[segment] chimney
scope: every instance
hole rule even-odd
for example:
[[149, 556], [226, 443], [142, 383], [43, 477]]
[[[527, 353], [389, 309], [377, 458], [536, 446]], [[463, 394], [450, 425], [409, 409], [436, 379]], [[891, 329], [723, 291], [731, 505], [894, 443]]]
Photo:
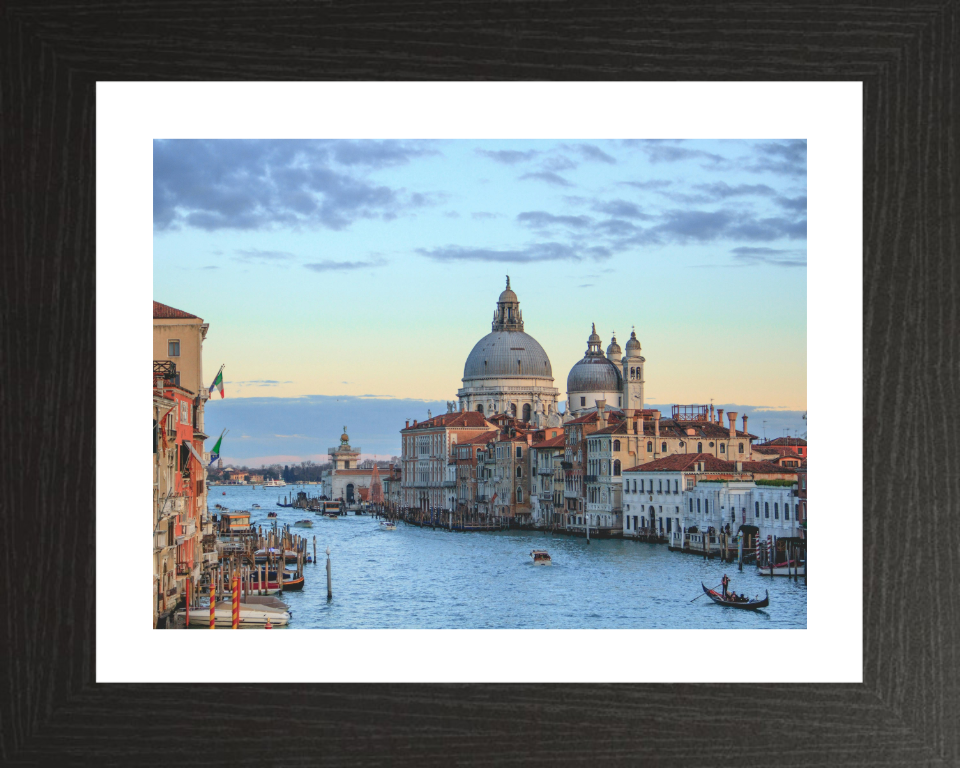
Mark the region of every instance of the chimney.
[[709, 413], [709, 419], [712, 423], [713, 422], [715, 418], [714, 407], [712, 403], [710, 404]]
[[405, 424], [405, 428], [409, 428], [410, 424], [409, 418]]
[[416, 426], [417, 425], [417, 421], [415, 418], [413, 421], [413, 426]]
[[657, 440], [659, 440], [660, 434], [659, 424], [661, 415], [659, 411], [653, 411], [654, 430], [654, 434]]
[[532, 445], [533, 437], [532, 433], [527, 433], [526, 438], [527, 444], [528, 446]]
[[597, 411], [601, 428], [606, 428], [605, 400], [596, 400]]
[[[634, 411], [628, 408], [624, 410], [626, 425], [626, 430], [628, 434], [632, 433], [634, 428]], [[642, 420], [642, 414], [641, 417]]]
[[718, 407], [717, 412], [717, 424], [722, 426], [723, 422], [723, 415], [724, 409]]
[[735, 471], [738, 473], [742, 473], [743, 469], [743, 465], [742, 461], [736, 461], [735, 464]]
[[743, 429], [742, 431], [746, 434], [747, 432], [747, 423], [748, 419], [747, 414], [742, 415]]
[[729, 428], [729, 438], [736, 438], [736, 427], [735, 420], [736, 422], [737, 413], [735, 412], [728, 412]]

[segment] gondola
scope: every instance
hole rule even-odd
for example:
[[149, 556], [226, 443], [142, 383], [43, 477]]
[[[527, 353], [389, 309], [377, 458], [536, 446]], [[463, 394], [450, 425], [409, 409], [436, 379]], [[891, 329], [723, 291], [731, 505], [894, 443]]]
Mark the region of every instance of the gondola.
[[768, 590], [765, 590], [765, 599], [745, 602], [737, 602], [726, 599], [719, 593], [707, 587], [701, 583], [704, 592], [715, 603], [728, 607], [749, 610], [755, 610], [769, 606], [769, 595]]

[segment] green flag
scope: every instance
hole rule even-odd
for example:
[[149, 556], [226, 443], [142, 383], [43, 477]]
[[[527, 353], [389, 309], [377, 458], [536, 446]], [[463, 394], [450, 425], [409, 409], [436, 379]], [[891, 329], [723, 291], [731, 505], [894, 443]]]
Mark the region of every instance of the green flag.
[[213, 465], [219, 458], [220, 454], [220, 448], [223, 437], [225, 430], [224, 430], [210, 453], [211, 459], [210, 463], [208, 467]]

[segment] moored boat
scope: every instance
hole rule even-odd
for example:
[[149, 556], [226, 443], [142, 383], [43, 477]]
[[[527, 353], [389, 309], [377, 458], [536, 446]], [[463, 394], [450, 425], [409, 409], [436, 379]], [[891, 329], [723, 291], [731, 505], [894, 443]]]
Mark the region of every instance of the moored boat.
[[[268, 621], [274, 626], [282, 626], [288, 624], [291, 619], [291, 614], [286, 605], [276, 598], [265, 596], [249, 596], [240, 602], [239, 628], [264, 627]], [[230, 599], [216, 602], [215, 611], [215, 627], [232, 627], [233, 617], [233, 607]], [[189, 625], [191, 627], [209, 628], [210, 620], [209, 607], [200, 607], [191, 611]], [[186, 611], [180, 610], [179, 614], [184, 615]]]
[[[302, 590], [304, 585], [304, 576], [297, 576], [293, 571], [283, 571], [283, 590], [290, 591]], [[266, 574], [264, 582], [264, 588], [271, 591], [280, 589], [280, 585], [277, 579], [277, 571], [272, 571]], [[255, 592], [260, 588], [259, 574], [254, 570], [250, 584], [250, 589]]]
[[548, 565], [552, 564], [552, 558], [546, 550], [532, 550], [530, 554], [533, 560], [533, 565]]
[[761, 600], [742, 600], [726, 598], [720, 593], [708, 588], [701, 582], [702, 589], [712, 601], [720, 605], [741, 609], [750, 610], [754, 610], [769, 606], [769, 595], [768, 590], [765, 590], [765, 597]]
[[[261, 564], [266, 563], [270, 560], [276, 560], [279, 556], [281, 550], [274, 548], [270, 548], [255, 551], [255, 564]], [[293, 550], [285, 550], [285, 562], [292, 563], [297, 561], [297, 552]]]

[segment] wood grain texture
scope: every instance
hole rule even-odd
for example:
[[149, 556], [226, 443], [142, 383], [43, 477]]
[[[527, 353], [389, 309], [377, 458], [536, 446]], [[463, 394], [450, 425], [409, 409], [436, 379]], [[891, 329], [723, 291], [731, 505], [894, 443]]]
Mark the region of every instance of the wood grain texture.
[[[660, 3], [486, 2], [144, 2], [90, 3], [8, 3], [0, 7], [0, 248], [7, 266], [0, 284], [0, 400], [3, 404], [0, 511], [7, 536], [36, 542], [37, 550], [7, 552], [0, 562], [0, 764], [11, 765], [478, 765], [520, 764], [702, 766], [943, 766], [960, 764], [960, 609], [958, 437], [946, 417], [960, 395], [960, 206], [957, 2]], [[95, 81], [102, 80], [300, 79], [691, 80], [863, 80], [865, 100], [864, 276], [865, 678], [864, 685], [380, 686], [96, 686], [94, 678], [94, 425], [94, 192]], [[860, 321], [830, 307], [838, 322]], [[900, 569], [897, 579], [884, 577], [891, 562]]]

